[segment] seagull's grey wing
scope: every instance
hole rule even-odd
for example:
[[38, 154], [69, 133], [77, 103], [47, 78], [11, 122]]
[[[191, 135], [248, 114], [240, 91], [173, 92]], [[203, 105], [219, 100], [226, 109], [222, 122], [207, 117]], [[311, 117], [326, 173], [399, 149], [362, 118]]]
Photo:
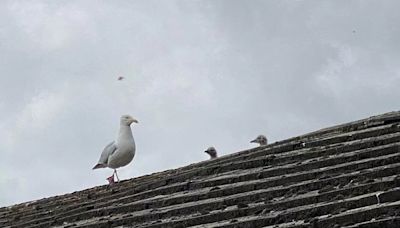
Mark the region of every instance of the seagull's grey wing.
[[104, 149], [100, 157], [98, 164], [107, 164], [108, 160], [111, 154], [112, 155], [117, 149], [117, 148], [114, 141], [110, 143], [104, 148]]

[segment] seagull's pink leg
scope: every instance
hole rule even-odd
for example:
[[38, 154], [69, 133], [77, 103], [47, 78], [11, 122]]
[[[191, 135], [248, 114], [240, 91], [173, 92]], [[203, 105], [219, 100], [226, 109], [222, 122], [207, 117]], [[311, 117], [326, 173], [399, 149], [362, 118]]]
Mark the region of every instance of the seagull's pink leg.
[[[117, 182], [119, 182], [119, 178], [117, 174], [117, 170], [115, 169], [114, 168], [114, 172], [117, 179]], [[114, 174], [113, 173], [113, 175], [114, 175]]]
[[115, 183], [114, 178], [114, 172], [113, 175], [107, 178], [108, 181], [110, 185], [114, 184]]

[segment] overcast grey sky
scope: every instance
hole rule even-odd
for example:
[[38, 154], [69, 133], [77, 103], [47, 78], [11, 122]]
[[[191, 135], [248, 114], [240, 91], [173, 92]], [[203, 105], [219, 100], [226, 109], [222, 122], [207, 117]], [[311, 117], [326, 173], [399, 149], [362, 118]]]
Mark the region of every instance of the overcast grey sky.
[[[137, 146], [137, 152], [133, 162], [119, 171], [119, 176], [123, 179], [181, 166], [207, 159], [207, 155], [202, 152], [209, 146], [215, 146], [221, 155], [253, 147], [248, 142], [260, 133], [266, 134], [271, 142], [341, 123], [399, 109], [400, 84], [400, 1], [393, 0], [313, 1], [232, 1], [147, 1], [0, 1], [0, 207], [21, 202], [83, 189], [106, 183], [105, 178], [113, 173], [111, 169], [91, 170], [105, 145], [114, 139], [118, 130], [120, 114], [130, 114], [140, 121], [133, 128]], [[118, 81], [118, 76], [123, 76], [126, 80]]]

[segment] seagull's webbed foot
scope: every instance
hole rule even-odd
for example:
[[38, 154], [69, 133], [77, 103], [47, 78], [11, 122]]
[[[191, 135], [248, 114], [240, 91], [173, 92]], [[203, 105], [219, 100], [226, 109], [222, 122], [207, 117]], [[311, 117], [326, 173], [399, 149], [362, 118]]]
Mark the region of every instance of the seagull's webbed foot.
[[109, 185], [111, 185], [115, 184], [114, 175], [113, 173], [113, 175], [107, 178], [107, 179], [109, 183]]

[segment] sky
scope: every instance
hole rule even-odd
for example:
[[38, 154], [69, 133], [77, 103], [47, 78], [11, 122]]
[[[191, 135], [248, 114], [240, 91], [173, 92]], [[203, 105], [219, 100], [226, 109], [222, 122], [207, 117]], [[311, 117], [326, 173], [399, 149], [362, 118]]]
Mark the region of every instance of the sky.
[[120, 115], [130, 114], [140, 122], [132, 126], [137, 148], [133, 162], [119, 170], [119, 178], [126, 179], [183, 166], [208, 159], [203, 150], [213, 145], [221, 156], [254, 147], [248, 142], [260, 134], [265, 134], [271, 143], [323, 128], [399, 109], [400, 85], [400, 27], [399, 0], [351, 0], [327, 1], [259, 0], [142, 1], [0, 1], [0, 205], [4, 206], [84, 189], [108, 183], [105, 178], [113, 174], [111, 169], [92, 170], [104, 146], [115, 139], [118, 132]]

